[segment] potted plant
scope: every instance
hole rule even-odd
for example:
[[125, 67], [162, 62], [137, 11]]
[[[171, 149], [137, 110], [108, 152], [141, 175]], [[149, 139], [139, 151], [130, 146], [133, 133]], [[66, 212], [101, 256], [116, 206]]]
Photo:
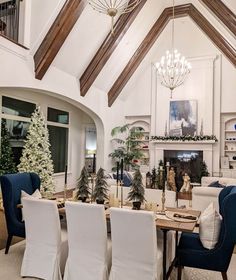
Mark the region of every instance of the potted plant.
[[139, 210], [141, 206], [141, 203], [143, 203], [145, 199], [144, 194], [145, 192], [144, 187], [142, 181], [142, 177], [141, 173], [139, 169], [138, 168], [135, 172], [130, 191], [128, 194], [128, 200], [133, 202], [133, 209], [135, 209]]
[[104, 204], [105, 199], [108, 199], [108, 194], [107, 196], [108, 189], [108, 185], [105, 179], [104, 173], [104, 169], [100, 168], [97, 173], [96, 177], [94, 190], [92, 195], [94, 200], [99, 204]]
[[126, 124], [126, 125], [113, 128], [111, 132], [111, 136], [114, 137], [118, 135], [122, 137], [114, 138], [111, 140], [118, 145], [117, 148], [115, 148], [113, 152], [109, 154], [109, 158], [110, 157], [115, 161], [120, 161], [122, 158], [124, 161], [124, 170], [129, 171], [130, 171], [130, 168], [136, 169], [138, 166], [138, 160], [143, 158], [144, 154], [140, 148], [140, 144], [142, 144], [141, 140], [144, 136], [144, 132], [143, 134], [144, 129], [141, 127], [132, 126], [131, 124]]
[[89, 174], [85, 166], [82, 170], [80, 176], [77, 181], [77, 190], [76, 197], [78, 200], [82, 200], [84, 203], [89, 196], [91, 194], [89, 186]]

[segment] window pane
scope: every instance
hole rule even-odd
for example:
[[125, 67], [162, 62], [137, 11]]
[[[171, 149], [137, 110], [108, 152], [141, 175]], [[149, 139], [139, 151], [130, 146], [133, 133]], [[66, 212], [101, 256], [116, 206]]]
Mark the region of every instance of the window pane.
[[14, 160], [17, 166], [20, 162], [20, 160], [22, 153], [22, 151], [24, 146], [27, 133], [29, 126], [30, 123], [29, 122], [25, 122], [13, 120], [4, 119], [6, 122], [6, 127], [8, 130], [10, 134], [10, 144], [12, 148], [14, 159]]
[[53, 126], [48, 125], [49, 135], [49, 140], [51, 145], [50, 149], [51, 149], [53, 164], [54, 162], [54, 172], [56, 173], [65, 171], [65, 165], [67, 164], [68, 144], [68, 128], [59, 127]]
[[69, 122], [69, 113], [64, 111], [59, 110], [51, 108], [48, 108], [48, 121], [56, 122], [64, 124], [68, 124]]
[[15, 99], [9, 97], [3, 96], [2, 99], [2, 113], [7, 114], [20, 116], [24, 117], [28, 117], [30, 118], [36, 107], [36, 105], [32, 103]]

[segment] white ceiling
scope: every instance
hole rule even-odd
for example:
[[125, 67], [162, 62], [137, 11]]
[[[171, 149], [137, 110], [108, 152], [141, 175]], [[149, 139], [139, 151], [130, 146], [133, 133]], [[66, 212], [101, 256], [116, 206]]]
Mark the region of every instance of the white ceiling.
[[[60, 51], [54, 60], [52, 65], [78, 78], [79, 79], [104, 40], [110, 30], [110, 18], [104, 14], [100, 14], [87, 5], [79, 19], [70, 33]], [[94, 84], [98, 89], [108, 92], [111, 87], [122, 71], [146, 35], [165, 7], [168, 7], [172, 5], [172, 0], [148, 0], [117, 47], [99, 75]], [[199, 0], [175, 0], [176, 5], [192, 2], [198, 8], [204, 8], [205, 16], [214, 23], [220, 31], [227, 32], [224, 26], [217, 21], [212, 14], [207, 11], [201, 4]], [[236, 10], [236, 0], [224, 0], [228, 5]], [[234, 40], [235, 41], [229, 33], [229, 40]]]

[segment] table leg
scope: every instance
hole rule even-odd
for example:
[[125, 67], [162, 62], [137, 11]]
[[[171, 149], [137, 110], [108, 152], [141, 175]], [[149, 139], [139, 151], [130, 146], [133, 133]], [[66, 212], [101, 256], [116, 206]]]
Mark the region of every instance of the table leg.
[[167, 276], [166, 273], [166, 265], [167, 249], [167, 234], [168, 230], [166, 229], [162, 229], [163, 233], [163, 280], [164, 280], [168, 279], [165, 277]]
[[178, 231], [176, 231], [175, 234], [175, 255], [174, 259], [171, 264], [169, 268], [167, 273], [166, 278], [167, 279], [169, 278], [171, 273], [173, 269], [176, 264], [177, 260], [177, 254], [178, 238]]

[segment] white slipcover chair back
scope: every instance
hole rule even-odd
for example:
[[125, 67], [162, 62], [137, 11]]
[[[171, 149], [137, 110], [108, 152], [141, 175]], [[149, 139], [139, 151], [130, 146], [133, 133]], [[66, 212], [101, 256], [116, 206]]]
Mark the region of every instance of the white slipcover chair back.
[[27, 198], [23, 198], [22, 201], [23, 205], [26, 233], [26, 246], [21, 269], [21, 277], [35, 277], [47, 280], [61, 280], [60, 262], [61, 252], [61, 232], [59, 216], [56, 202], [55, 201]]
[[126, 209], [110, 208], [111, 224], [112, 248], [112, 266], [109, 279], [112, 280], [154, 280], [159, 279], [161, 272], [161, 267], [157, 268], [157, 262], [160, 261], [161, 256], [157, 249], [157, 243], [155, 217], [153, 212], [141, 211], [137, 211]]
[[107, 251], [107, 232], [104, 205], [91, 204], [72, 202], [66, 202], [66, 209], [69, 249], [68, 258], [66, 264], [64, 280], [105, 280], [108, 278]]

